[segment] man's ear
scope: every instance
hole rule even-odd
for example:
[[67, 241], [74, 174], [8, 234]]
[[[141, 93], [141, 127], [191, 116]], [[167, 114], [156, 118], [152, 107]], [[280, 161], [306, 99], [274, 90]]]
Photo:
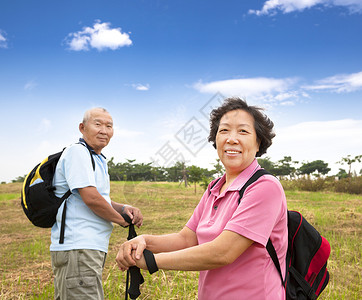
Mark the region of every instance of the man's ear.
[[85, 127], [83, 123], [80, 123], [79, 126], [79, 131], [83, 134], [84, 133], [84, 129]]

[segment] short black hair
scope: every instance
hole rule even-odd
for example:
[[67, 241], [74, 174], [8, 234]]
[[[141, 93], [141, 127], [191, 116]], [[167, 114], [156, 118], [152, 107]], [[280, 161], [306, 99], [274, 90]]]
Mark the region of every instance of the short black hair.
[[254, 106], [250, 106], [243, 100], [239, 98], [233, 97], [225, 99], [223, 104], [219, 107], [211, 111], [210, 116], [210, 131], [208, 141], [213, 143], [213, 145], [216, 149], [216, 137], [221, 119], [224, 115], [230, 111], [237, 110], [241, 110], [245, 111], [251, 115], [254, 119], [254, 128], [256, 132], [258, 141], [260, 143], [259, 150], [256, 154], [256, 157], [259, 157], [264, 154], [271, 145], [272, 143], [272, 139], [276, 136], [273, 130], [274, 124], [263, 112], [262, 108]]

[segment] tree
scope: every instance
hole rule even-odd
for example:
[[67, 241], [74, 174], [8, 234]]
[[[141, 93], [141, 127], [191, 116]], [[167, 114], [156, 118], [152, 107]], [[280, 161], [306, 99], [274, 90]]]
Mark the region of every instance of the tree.
[[348, 176], [347, 172], [343, 169], [341, 168], [339, 168], [339, 172], [335, 175], [339, 178], [337, 179], [347, 178]]
[[[114, 164], [114, 158], [112, 157], [108, 164], [108, 171], [110, 176], [110, 180], [126, 181], [127, 180], [137, 181], [152, 180], [155, 176], [154, 169], [153, 171], [152, 163], [135, 163], [135, 159], [129, 159], [124, 163], [120, 163]], [[160, 171], [159, 174], [165, 173]], [[163, 175], [163, 180], [165, 177]]]
[[151, 171], [152, 169], [152, 165], [151, 167], [152, 161], [151, 163], [144, 164], [146, 163], [133, 164], [132, 167], [132, 179], [135, 181], [149, 181], [151, 180], [153, 175]]
[[19, 182], [23, 182], [25, 179], [27, 175], [23, 175], [25, 176], [19, 176], [15, 179], [12, 180], [12, 183]]
[[182, 181], [185, 183], [185, 187], [187, 187], [189, 185], [188, 182], [188, 170], [186, 166], [186, 164], [183, 160], [181, 163], [180, 161], [182, 175], [182, 179], [180, 183], [181, 185]]
[[184, 162], [176, 162], [173, 167], [169, 167], [165, 169], [167, 173], [167, 181], [176, 182], [178, 182], [182, 180], [183, 178]]
[[193, 165], [187, 168], [188, 172], [188, 177], [190, 182], [193, 183], [194, 183], [195, 189], [195, 195], [196, 193], [196, 183], [200, 182], [202, 180], [204, 171], [203, 169], [197, 166]]
[[326, 163], [321, 160], [315, 160], [315, 161], [303, 163], [301, 167], [298, 170], [300, 174], [305, 175], [309, 175], [316, 171], [318, 172], [318, 174], [326, 175], [326, 174], [332, 169], [328, 168], [328, 163]]
[[299, 163], [296, 161], [292, 161], [292, 160], [291, 156], [284, 156], [284, 158], [278, 161], [274, 170], [274, 175], [283, 177], [284, 176], [289, 176], [293, 177], [295, 173], [296, 169], [296, 168], [291, 165]]
[[210, 178], [209, 178], [205, 176], [203, 176], [201, 180], [200, 186], [205, 190], [207, 189], [210, 182]]
[[270, 173], [274, 174], [275, 168], [276, 168], [274, 163], [271, 161], [269, 157], [264, 157], [266, 158], [258, 158], [257, 160], [260, 166]]
[[223, 165], [222, 164], [220, 159], [216, 159], [216, 163], [214, 165], [213, 163], [214, 170], [213, 168], [212, 173], [216, 175], [218, 177], [222, 176], [224, 174], [225, 170]]
[[107, 166], [108, 164], [108, 172], [110, 176], [110, 180], [113, 181], [121, 181], [122, 179], [120, 176], [121, 172], [120, 171], [120, 165], [119, 163], [115, 164], [114, 161], [114, 157], [113, 157], [108, 161]]
[[343, 165], [346, 164], [349, 166], [348, 175], [348, 177], [351, 177], [351, 168], [353, 163], [357, 162], [361, 162], [362, 160], [362, 155], [358, 155], [353, 158], [351, 158], [351, 155], [347, 155], [347, 157], [342, 158], [338, 163]]
[[155, 181], [166, 181], [167, 179], [167, 172], [165, 168], [161, 167], [153, 167], [151, 168], [151, 172], [152, 180]]

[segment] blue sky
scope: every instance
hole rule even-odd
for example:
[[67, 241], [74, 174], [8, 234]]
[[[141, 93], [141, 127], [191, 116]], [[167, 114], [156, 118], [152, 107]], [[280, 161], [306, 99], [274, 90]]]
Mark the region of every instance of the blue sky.
[[[345, 0], [213, 1], [166, 0], [100, 1], [15, 1], [5, 0], [0, 2], [0, 97], [2, 117], [5, 127], [1, 132], [2, 154], [0, 160], [0, 181], [9, 181], [28, 172], [38, 161], [79, 139], [78, 125], [86, 109], [96, 106], [106, 107], [112, 115], [115, 125], [115, 135], [103, 154], [119, 163], [132, 158], [139, 162], [153, 162], [166, 167], [178, 159], [184, 159], [188, 163], [210, 168], [217, 157], [212, 145], [206, 143], [210, 108], [217, 106], [223, 97], [238, 96], [246, 99], [248, 103], [264, 107], [268, 116], [274, 121], [277, 136], [267, 154], [274, 162], [287, 155], [300, 162], [320, 159], [329, 163], [334, 175], [342, 165], [334, 164], [345, 156], [362, 154], [362, 0]], [[358, 172], [362, 166], [356, 165]]]

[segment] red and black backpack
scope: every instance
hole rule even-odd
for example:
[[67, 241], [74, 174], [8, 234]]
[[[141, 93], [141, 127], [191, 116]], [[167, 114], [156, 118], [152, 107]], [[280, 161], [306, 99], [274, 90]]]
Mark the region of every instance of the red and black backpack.
[[[286, 278], [283, 279], [279, 262], [275, 249], [269, 238], [266, 248], [274, 263], [280, 275], [282, 282], [285, 287], [287, 300], [312, 300], [317, 299], [320, 294], [325, 288], [329, 281], [329, 273], [327, 269], [327, 262], [331, 250], [329, 242], [323, 237], [319, 233], [312, 225], [308, 223], [302, 215], [296, 211], [288, 211], [288, 245], [286, 261]], [[249, 179], [240, 191], [239, 204], [246, 188], [260, 177], [267, 174], [272, 175], [263, 169], [260, 169]]]

